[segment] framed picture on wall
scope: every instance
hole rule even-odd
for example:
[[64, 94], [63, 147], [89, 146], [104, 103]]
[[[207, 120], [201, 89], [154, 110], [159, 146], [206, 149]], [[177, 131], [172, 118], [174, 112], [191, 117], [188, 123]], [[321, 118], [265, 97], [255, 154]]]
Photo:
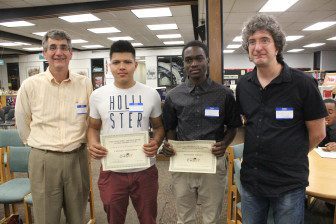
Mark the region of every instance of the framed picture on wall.
[[28, 77], [35, 75], [40, 73], [40, 67], [38, 66], [34, 66], [32, 67], [28, 67], [27, 70]]
[[102, 72], [98, 73], [93, 73], [92, 75], [92, 79], [93, 89], [96, 89], [104, 85], [104, 73]]
[[158, 82], [158, 86], [161, 87], [161, 86], [172, 87], [176, 86], [182, 82], [184, 78], [183, 67], [183, 60], [181, 56], [158, 56], [157, 59], [157, 66]]

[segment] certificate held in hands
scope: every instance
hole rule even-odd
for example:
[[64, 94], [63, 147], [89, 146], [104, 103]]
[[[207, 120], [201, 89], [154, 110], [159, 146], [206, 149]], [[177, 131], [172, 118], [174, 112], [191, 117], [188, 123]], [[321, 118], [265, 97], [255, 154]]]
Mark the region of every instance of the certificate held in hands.
[[102, 159], [102, 166], [104, 171], [108, 170], [115, 171], [129, 169], [147, 168], [150, 167], [150, 159], [143, 151], [143, 144], [148, 143], [149, 139], [148, 132], [138, 132], [136, 133], [119, 134], [111, 135], [100, 135], [101, 143], [108, 151], [107, 156]]
[[216, 142], [208, 140], [183, 141], [175, 141], [169, 140], [169, 142], [172, 146], [175, 151], [176, 151], [176, 155], [170, 157], [169, 171], [176, 172], [181, 172], [204, 173], [216, 173], [216, 169], [217, 161], [216, 156], [212, 154], [211, 149], [212, 145]]

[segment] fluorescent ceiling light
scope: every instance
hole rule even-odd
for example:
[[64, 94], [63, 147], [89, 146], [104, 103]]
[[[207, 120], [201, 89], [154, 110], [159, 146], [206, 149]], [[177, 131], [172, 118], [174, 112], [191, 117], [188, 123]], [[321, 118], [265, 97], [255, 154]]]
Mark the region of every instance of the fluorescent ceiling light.
[[332, 21], [328, 22], [319, 22], [312, 25], [303, 29], [303, 31], [319, 30], [321, 30], [331, 26], [335, 24], [336, 24], [336, 22], [335, 21]]
[[138, 62], [145, 62], [147, 60], [144, 59], [140, 59], [142, 60], [138, 60]]
[[72, 45], [73, 44], [82, 43], [87, 43], [88, 41], [81, 39], [75, 39], [71, 40]]
[[299, 35], [294, 35], [292, 36], [286, 36], [286, 41], [294, 41], [299, 39], [305, 36]]
[[84, 22], [95, 21], [99, 21], [100, 19], [92, 14], [82, 14], [78, 15], [66, 16], [57, 17], [68, 22], [73, 23]]
[[291, 53], [300, 52], [304, 50], [305, 49], [292, 49], [287, 51], [287, 52]]
[[104, 48], [104, 46], [100, 45], [84, 45], [81, 47], [85, 48], [89, 48], [87, 49], [94, 48]]
[[336, 40], [336, 36], [332, 37], [327, 39], [328, 40]]
[[231, 44], [226, 47], [229, 49], [236, 49], [242, 46], [240, 45], [242, 44]]
[[29, 48], [23, 48], [24, 50], [33, 51], [42, 51], [43, 49], [43, 47], [31, 47]]
[[325, 44], [326, 43], [311, 43], [313, 44], [309, 44], [302, 47], [311, 48], [321, 46]]
[[34, 32], [36, 33], [32, 33], [39, 36], [43, 36], [48, 32]]
[[223, 53], [232, 53], [236, 50], [223, 50]]
[[166, 44], [164, 45], [180, 45], [184, 44], [184, 41], [167, 41], [162, 43]]
[[167, 7], [163, 8], [154, 8], [144, 9], [140, 9], [130, 10], [139, 18], [143, 18], [160, 17], [165, 17], [172, 16], [172, 14], [169, 8]]
[[152, 25], [147, 25], [147, 27], [151, 30], [174, 30], [178, 29], [178, 28], [176, 24], [156, 24]]
[[4, 43], [0, 43], [0, 46], [10, 47], [13, 46], [23, 46], [21, 45], [27, 46], [31, 45], [31, 44], [20, 42], [2, 42]]
[[31, 26], [35, 26], [35, 24], [25, 21], [14, 21], [10, 22], [6, 22], [0, 23], [0, 25], [8, 27], [18, 27]]
[[236, 36], [233, 40], [233, 42], [242, 42], [243, 41], [242, 36]]
[[160, 39], [168, 39], [181, 38], [181, 34], [163, 34], [159, 35], [155, 35]]
[[258, 11], [261, 12], [283, 12], [285, 11], [297, 2], [299, 0], [270, 0]]
[[104, 33], [116, 33], [121, 32], [121, 31], [114, 27], [106, 27], [102, 28], [94, 28], [86, 29], [94, 33], [99, 33], [97, 34]]
[[131, 42], [132, 46], [136, 47], [139, 46], [143, 46], [143, 44], [141, 43], [132, 43]]
[[131, 40], [135, 40], [131, 37], [129, 36], [124, 36], [120, 37], [112, 37], [106, 38], [113, 41], [124, 40], [129, 40], [127, 41]]

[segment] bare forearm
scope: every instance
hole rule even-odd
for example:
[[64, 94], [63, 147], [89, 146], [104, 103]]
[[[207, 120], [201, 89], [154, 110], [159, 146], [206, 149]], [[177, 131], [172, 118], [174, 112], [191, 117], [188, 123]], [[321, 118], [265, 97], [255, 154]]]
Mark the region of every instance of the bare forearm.
[[226, 149], [229, 145], [230, 145], [235, 137], [237, 132], [237, 128], [229, 128], [231, 129], [227, 129], [224, 134], [223, 142]]
[[153, 137], [154, 139], [158, 144], [159, 147], [162, 143], [164, 138], [164, 134], [165, 135], [163, 126], [161, 126], [161, 127], [153, 129]]

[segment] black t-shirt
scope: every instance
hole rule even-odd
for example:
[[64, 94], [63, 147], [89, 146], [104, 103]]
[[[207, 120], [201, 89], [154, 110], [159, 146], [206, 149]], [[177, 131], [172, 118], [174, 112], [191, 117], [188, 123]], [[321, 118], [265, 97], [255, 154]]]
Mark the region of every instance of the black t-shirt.
[[245, 116], [247, 120], [245, 136], [244, 152], [241, 173], [241, 179], [243, 186], [256, 195], [271, 196], [277, 196], [282, 193], [300, 187], [304, 187], [308, 185], [308, 180], [309, 168], [308, 164], [309, 140], [308, 131], [304, 121], [319, 119], [327, 116], [327, 112], [318, 89], [313, 78], [301, 72], [287, 66], [287, 64], [283, 64], [283, 68], [280, 74], [268, 85], [263, 89], [258, 81], [256, 69], [242, 77], [239, 81], [237, 87], [237, 103], [241, 114]]

